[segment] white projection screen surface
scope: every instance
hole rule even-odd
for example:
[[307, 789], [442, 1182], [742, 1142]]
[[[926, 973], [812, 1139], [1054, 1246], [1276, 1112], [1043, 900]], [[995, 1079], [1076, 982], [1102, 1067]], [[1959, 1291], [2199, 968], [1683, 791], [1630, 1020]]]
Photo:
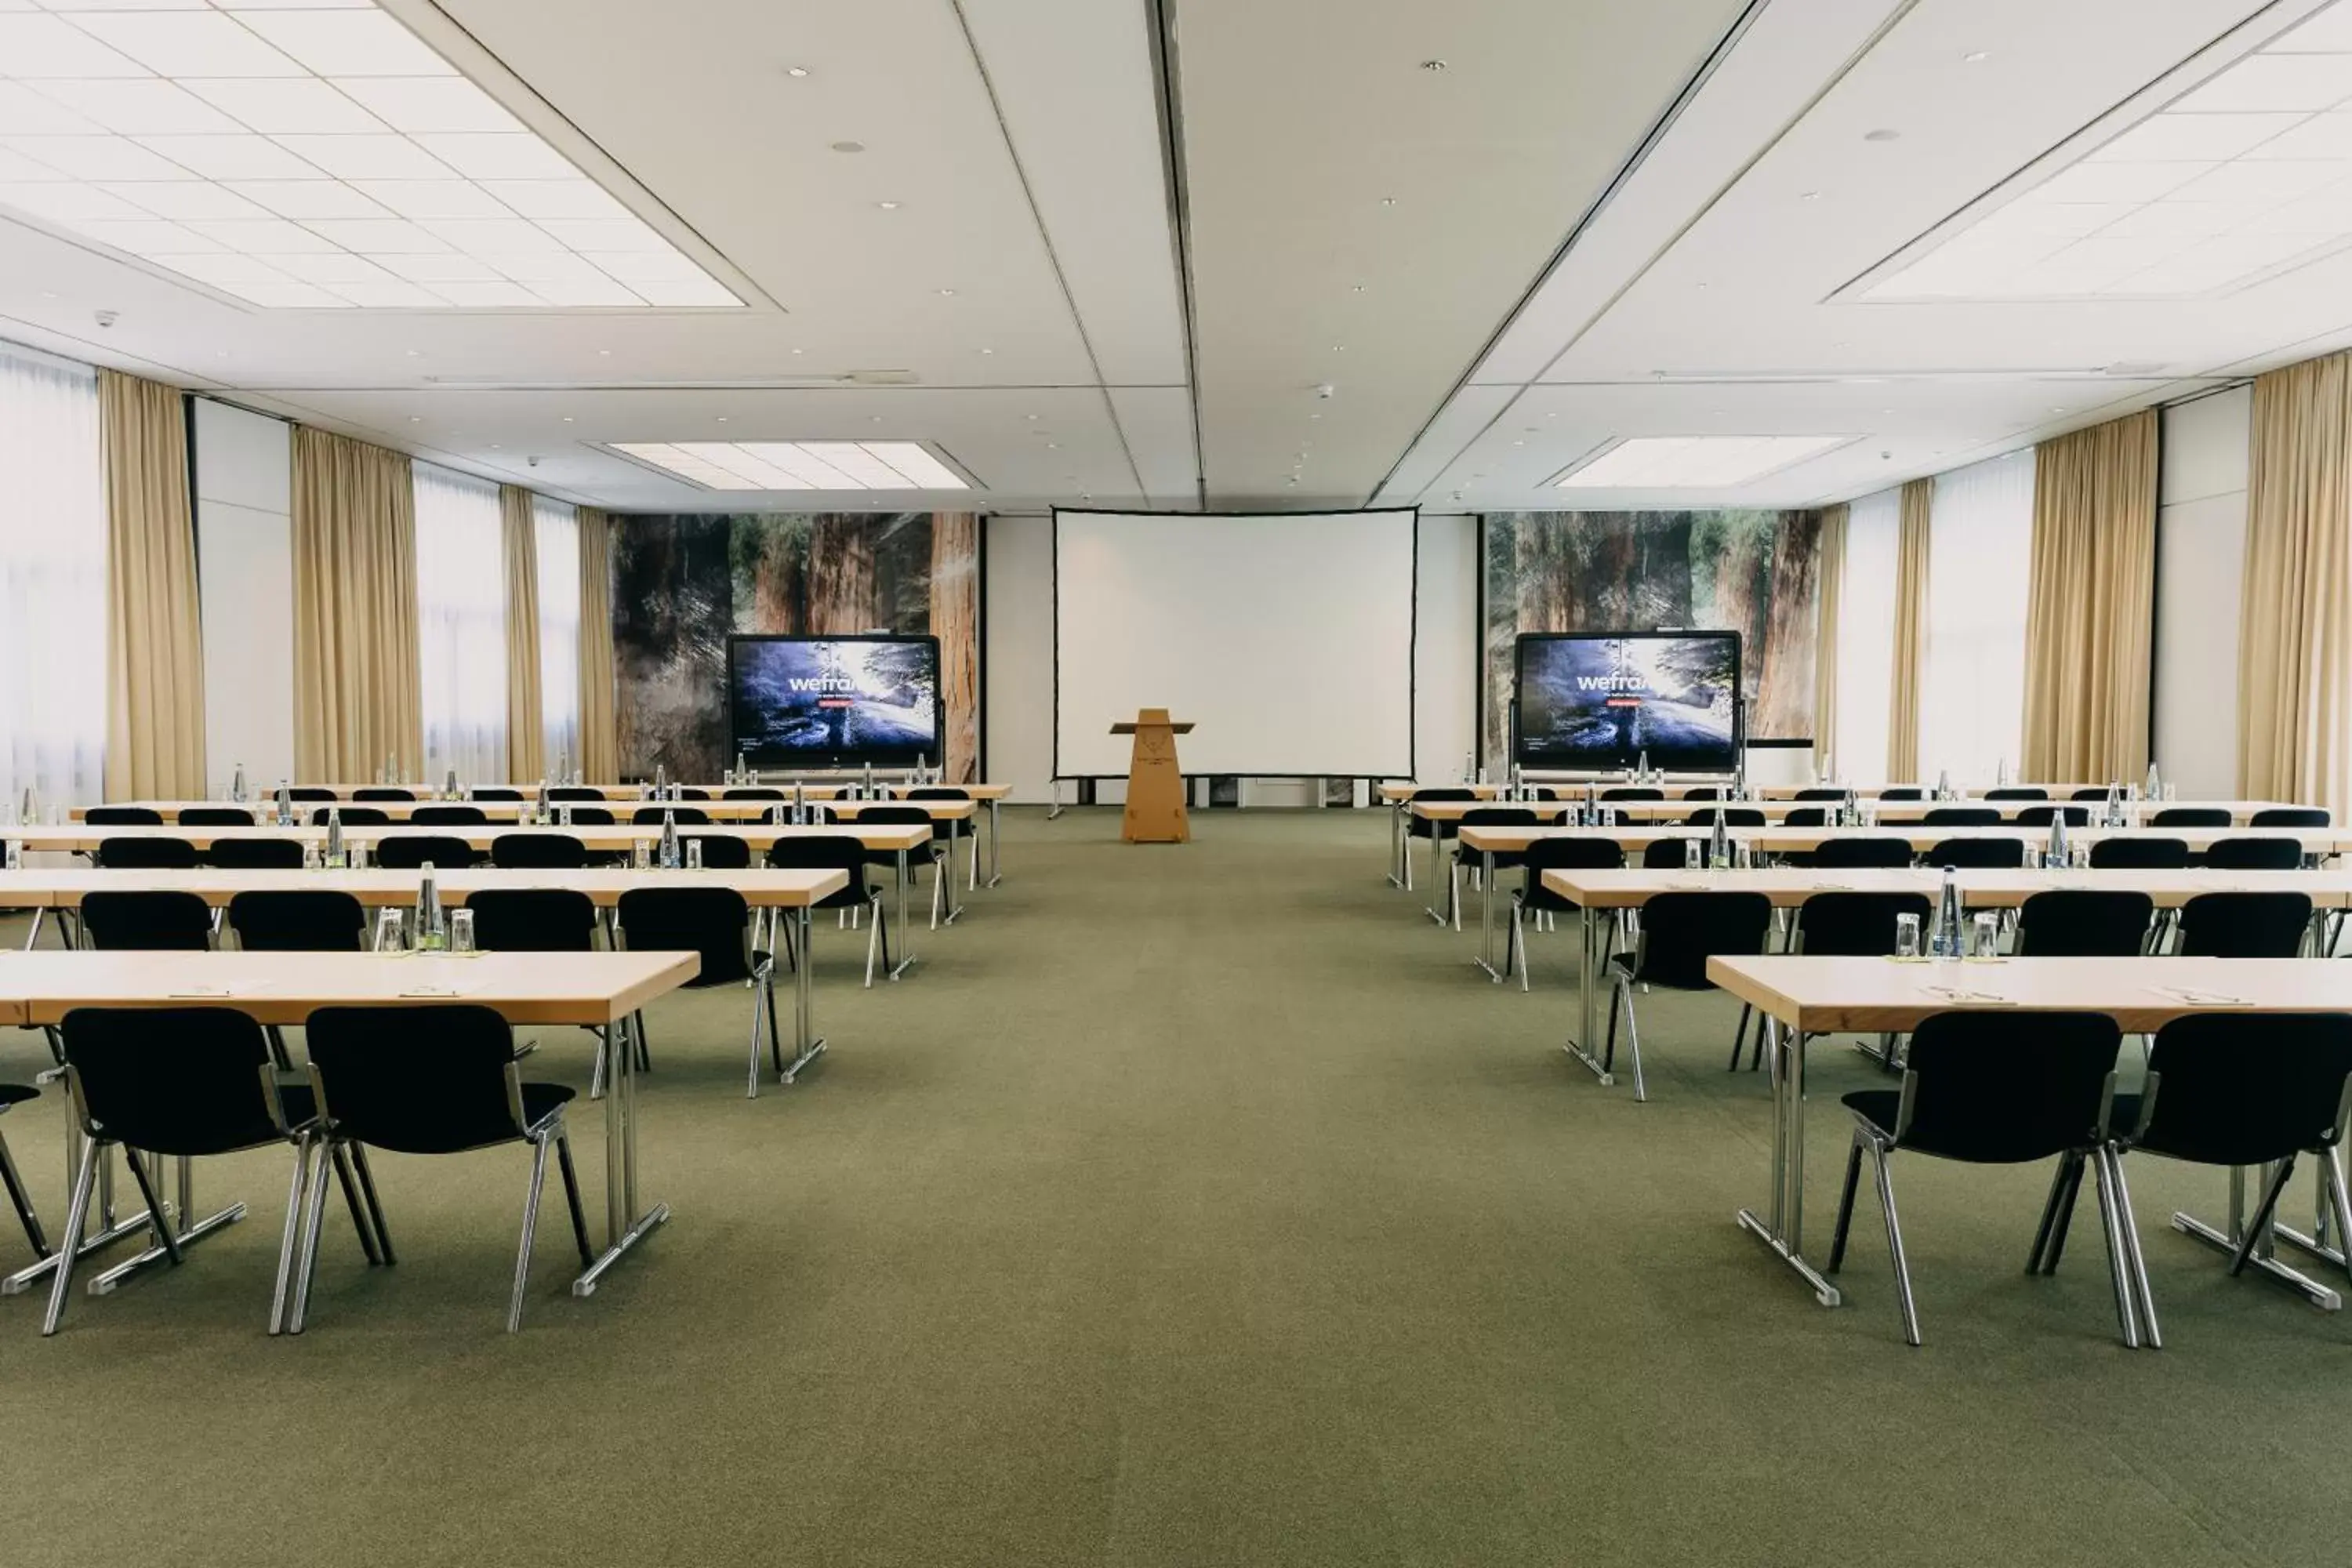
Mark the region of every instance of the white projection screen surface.
[[1056, 776], [1125, 775], [1131, 741], [1108, 732], [1110, 724], [1151, 706], [1198, 727], [1177, 742], [1184, 773], [1412, 777], [1416, 511], [1402, 510], [1325, 514], [1171, 515], [1055, 511]]

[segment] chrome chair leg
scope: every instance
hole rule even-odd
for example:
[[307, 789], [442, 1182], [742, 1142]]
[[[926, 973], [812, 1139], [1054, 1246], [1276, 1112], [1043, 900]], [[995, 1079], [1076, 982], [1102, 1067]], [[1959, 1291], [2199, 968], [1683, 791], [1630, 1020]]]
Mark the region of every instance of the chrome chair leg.
[[282, 1229], [279, 1256], [275, 1278], [268, 1332], [277, 1336], [285, 1331], [296, 1248], [307, 1183], [312, 1139], [308, 1132], [298, 1134], [294, 1141], [294, 1161], [289, 1184], [287, 1215]]
[[1625, 984], [1625, 1013], [1628, 1044], [1632, 1060], [1635, 1101], [1645, 1102], [1646, 1093], [1640, 1047], [1637, 1017], [1633, 1003], [1631, 981]]
[[864, 987], [869, 989], [873, 986], [877, 949], [881, 934], [884, 917], [879, 897], [872, 900], [872, 918], [868, 927], [868, 941], [864, 980]]
[[1835, 1274], [1841, 1270], [1850, 1237], [1851, 1220], [1857, 1194], [1861, 1165], [1864, 1152], [1865, 1135], [1857, 1126], [1850, 1143], [1849, 1157], [1834, 1227], [1832, 1247], [1825, 1267], [1825, 1273]]
[[364, 1211], [350, 1165], [350, 1145], [332, 1140], [328, 1146], [334, 1174], [341, 1190], [364, 1257], [370, 1268], [379, 1266], [383, 1260], [368, 1216]]
[[2122, 1152], [2111, 1142], [2101, 1149], [2103, 1180], [2113, 1184], [2120, 1231], [2125, 1249], [2123, 1262], [2126, 1268], [2142, 1339], [2147, 1348], [2161, 1349], [2162, 1343], [2141, 1243], [2126, 1183], [2122, 1171]]
[[2296, 1160], [2291, 1155], [2279, 1163], [2232, 1258], [2230, 1272], [2234, 1278], [2242, 1273], [2268, 1230], [2279, 1199], [2293, 1173]]
[[583, 1267], [593, 1267], [594, 1254], [590, 1239], [576, 1173], [566, 1132], [559, 1121], [553, 1136], [560, 1173], [565, 1187], [567, 1205], [578, 1251]]
[[360, 1195], [364, 1202], [370, 1228], [373, 1232], [382, 1266], [391, 1266], [396, 1262], [381, 1205], [362, 1144], [353, 1142], [348, 1145], [352, 1170], [356, 1175]]
[[320, 1238], [323, 1222], [324, 1193], [331, 1165], [330, 1139], [322, 1139], [317, 1167], [306, 1198], [301, 1245], [295, 1272], [293, 1299], [285, 1331], [299, 1335], [306, 1326], [309, 1300], [317, 1268]]
[[522, 1316], [538, 1214], [541, 1199], [549, 1147], [549, 1139], [543, 1134], [531, 1139], [533, 1160], [506, 1327], [509, 1333], [519, 1332]]
[[2126, 1347], [2137, 1348], [2139, 1342], [2136, 1306], [2136, 1290], [2130, 1280], [2126, 1258], [2128, 1245], [2123, 1234], [2118, 1195], [2105, 1162], [2094, 1154], [2096, 1163], [2095, 1176], [2103, 1231], [2121, 1336]]
[[1875, 1137], [1871, 1141], [1876, 1180], [1895, 1276], [1900, 1308], [1907, 1343], [1916, 1348], [1922, 1344], [1914, 1294], [1891, 1184], [1888, 1151]]
[[769, 1001], [769, 993], [766, 987], [754, 984], [754, 1005], [751, 1024], [747, 1080], [747, 1099], [757, 1099], [760, 1075], [759, 1062], [762, 1016]]
[[590, 1098], [593, 1101], [603, 1097], [607, 1056], [614, 1049], [614, 1032], [625, 1027], [625, 1019], [619, 1024], [592, 1028], [591, 1032], [599, 1039], [599, 1048], [595, 1055], [592, 1069]]
[[68, 1207], [65, 1231], [53, 1271], [52, 1286], [41, 1332], [45, 1338], [58, 1331], [80, 1247], [100, 1163], [105, 1148], [87, 1134], [81, 1134], [81, 1158]]
[[2062, 1217], [2074, 1203], [2074, 1181], [2079, 1174], [2079, 1154], [2071, 1152], [2061, 1156], [2054, 1171], [2025, 1269], [2029, 1277], [2053, 1271], [2057, 1257], [2053, 1241], [2063, 1237]]

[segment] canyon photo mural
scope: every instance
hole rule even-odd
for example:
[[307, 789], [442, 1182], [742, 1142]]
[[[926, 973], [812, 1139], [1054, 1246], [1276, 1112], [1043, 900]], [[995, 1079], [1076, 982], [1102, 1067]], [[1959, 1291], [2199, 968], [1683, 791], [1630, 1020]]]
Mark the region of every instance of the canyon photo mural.
[[620, 764], [625, 775], [650, 777], [658, 764], [676, 781], [714, 781], [733, 761], [727, 743], [726, 640], [730, 634], [842, 634], [874, 631], [934, 635], [940, 639], [945, 716], [945, 777], [953, 784], [977, 778], [979, 523], [974, 513], [909, 513], [643, 515], [614, 518], [613, 588]]

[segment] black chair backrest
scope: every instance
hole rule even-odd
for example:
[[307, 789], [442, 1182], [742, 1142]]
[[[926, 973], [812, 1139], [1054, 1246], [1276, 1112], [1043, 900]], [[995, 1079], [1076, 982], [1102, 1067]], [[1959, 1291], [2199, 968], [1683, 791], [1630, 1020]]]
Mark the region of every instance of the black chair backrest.
[[573, 889], [479, 889], [469, 894], [465, 907], [474, 911], [477, 946], [488, 952], [585, 952], [593, 950], [596, 921], [594, 906], [587, 895]]
[[328, 823], [331, 811], [335, 812], [345, 826], [380, 826], [389, 825], [389, 813], [380, 807], [343, 805], [312, 810], [310, 820], [312, 826], [325, 826]]
[[1699, 843], [1705, 854], [1706, 841], [1701, 837], [1661, 837], [1651, 840], [1644, 847], [1642, 854], [1642, 867], [1646, 869], [1680, 868], [1686, 865], [1685, 844]]
[[818, 901], [819, 908], [842, 908], [864, 903], [871, 896], [866, 879], [869, 857], [861, 840], [849, 834], [796, 834], [779, 837], [770, 847], [766, 859], [771, 867], [792, 869], [838, 869], [847, 872], [850, 879], [843, 890]]
[[2109, 790], [2099, 785], [2074, 789], [2068, 797], [2074, 802], [2104, 802], [2107, 797]]
[[632, 889], [622, 894], [618, 903], [619, 924], [627, 946], [631, 951], [690, 951], [700, 955], [700, 971], [688, 984], [698, 987], [742, 981], [751, 973], [746, 932], [750, 909], [741, 895], [731, 889], [662, 887]]
[[681, 855], [688, 844], [700, 844], [702, 865], [705, 869], [745, 869], [751, 865], [751, 857], [748, 840], [741, 836], [724, 834], [687, 835], [681, 845]]
[[427, 805], [416, 806], [406, 818], [414, 826], [478, 826], [488, 823], [488, 814], [478, 806], [468, 805]]
[[2231, 811], [2222, 807], [2188, 806], [2184, 807], [2168, 807], [2158, 810], [2149, 820], [2150, 826], [2169, 827], [2226, 828], [2232, 826], [2233, 819]]
[[1663, 789], [1645, 786], [1616, 786], [1600, 790], [1599, 798], [1603, 801], [1617, 802], [1663, 802], [1665, 797]]
[[1882, 789], [1877, 797], [1882, 801], [1915, 802], [1923, 799], [1923, 789], [1916, 786], [1900, 786]]
[[81, 924], [89, 946], [105, 951], [206, 951], [213, 925], [211, 910], [198, 894], [179, 890], [109, 890], [86, 893], [79, 910]]
[[2310, 897], [2297, 892], [2218, 892], [2192, 897], [2180, 909], [2181, 952], [2182, 955], [2240, 958], [2297, 958], [2314, 909]]
[[1559, 837], [1532, 839], [1524, 854], [1523, 863], [1531, 873], [1549, 869], [1599, 869], [1623, 868], [1624, 852], [1621, 845], [1606, 838]]
[[261, 1026], [243, 1012], [223, 1007], [77, 1008], [60, 1021], [61, 1047], [88, 1115], [102, 1135], [140, 1150], [172, 1155], [204, 1155], [247, 1148], [283, 1137], [270, 1113], [263, 1079], [271, 1058]]
[[920, 824], [932, 825], [934, 820], [928, 809], [918, 805], [881, 804], [862, 808], [854, 818], [858, 822], [892, 825]]
[[464, 868], [475, 863], [475, 853], [466, 839], [450, 836], [429, 834], [397, 834], [385, 836], [375, 842], [374, 858], [376, 865], [388, 868], [415, 868], [429, 861], [439, 870]]
[[1720, 787], [1713, 786], [1685, 787], [1679, 797], [1686, 801], [1714, 801], [1722, 799], [1724, 792]]
[[1536, 826], [1551, 818], [1558, 814], [1539, 814], [1530, 807], [1482, 805], [1465, 810], [1459, 818], [1457, 826]]
[[549, 800], [556, 802], [604, 802], [606, 797], [601, 789], [585, 786], [551, 786], [547, 793]]
[[1987, 806], [1948, 806], [1929, 807], [1919, 819], [1926, 826], [1979, 826], [1998, 825], [2003, 819], [2000, 808]]
[[1892, 836], [1827, 839], [1811, 852], [1808, 862], [1816, 867], [1846, 868], [1898, 868], [1910, 866], [1914, 854], [1908, 840]]
[[709, 801], [711, 797], [709, 791], [698, 786], [674, 786], [675, 798], [685, 801]]
[[1738, 827], [1759, 827], [1766, 825], [1766, 817], [1762, 811], [1750, 807], [1726, 806], [1722, 807], [1704, 807], [1691, 812], [1685, 819], [1685, 825], [1696, 826], [1712, 826], [1719, 815], [1727, 826]]
[[205, 853], [205, 863], [218, 868], [299, 869], [304, 864], [305, 854], [302, 841], [288, 838], [240, 837], [215, 837]]
[[2018, 826], [2046, 827], [2062, 814], [2069, 826], [2080, 827], [2088, 826], [2090, 813], [2085, 806], [2042, 805], [2025, 807], [2017, 812], [2013, 820]]
[[1926, 864], [1973, 868], [2013, 868], [2024, 866], [2026, 845], [2021, 837], [1960, 837], [1941, 839], [1925, 856]]
[[1790, 827], [1803, 827], [1826, 826], [1827, 808], [1815, 806], [1798, 806], [1790, 809], [1782, 816], [1782, 826]]
[[1761, 953], [1771, 922], [1771, 902], [1763, 893], [1748, 892], [1684, 891], [1659, 894], [1643, 904], [1636, 979], [1679, 989], [1707, 989], [1714, 984], [1706, 975], [1706, 959], [1716, 954]]
[[200, 863], [197, 852], [189, 840], [166, 837], [109, 837], [100, 841], [95, 856], [96, 864], [104, 868], [193, 868]]
[[728, 800], [757, 800], [772, 801], [788, 799], [787, 793], [781, 789], [766, 787], [734, 787], [723, 790], [722, 798]]
[[367, 917], [358, 899], [349, 893], [329, 889], [248, 890], [231, 897], [226, 921], [236, 933], [240, 946], [248, 951], [293, 952], [355, 952], [362, 949]]
[[1797, 790], [1793, 797], [1796, 801], [1824, 801], [1828, 802], [1842, 801], [1846, 792], [1841, 788], [1828, 787], [1809, 787]]
[[491, 842], [490, 858], [493, 866], [504, 868], [576, 868], [587, 866], [588, 855], [581, 840], [568, 834], [533, 831], [498, 835]]
[[709, 814], [700, 808], [682, 805], [645, 805], [635, 809], [632, 817], [633, 825], [659, 826], [667, 817], [681, 826], [709, 825]]
[[2214, 840], [2200, 858], [2208, 868], [2247, 870], [2263, 869], [2294, 870], [2301, 868], [2304, 854], [2299, 843], [2294, 839], [2250, 837], [2234, 837]]
[[913, 787], [905, 792], [904, 798], [911, 800], [961, 800], [972, 798], [968, 789], [959, 786], [932, 785]]
[[1901, 1145], [1965, 1161], [1991, 1163], [2028, 1163], [2096, 1143], [2122, 1037], [2113, 1018], [2097, 1013], [1997, 1011], [1937, 1013], [1921, 1020], [1912, 1035], [1904, 1092], [1911, 1106], [1911, 1121], [1902, 1131]]
[[366, 1144], [399, 1152], [446, 1153], [518, 1139], [520, 1095], [509, 1089], [514, 1054], [510, 1026], [490, 1008], [466, 1005], [434, 1005], [422, 1006], [336, 1007], [315, 1010], [305, 1023], [310, 1067], [321, 1091], [321, 1112], [331, 1117], [341, 1133]]
[[1932, 902], [1925, 893], [1839, 892], [1817, 893], [1801, 905], [1797, 926], [1801, 952], [1816, 956], [1885, 956], [1896, 952], [1896, 917], [1907, 913], [1919, 918], [1923, 938], [1931, 916]]
[[162, 826], [163, 819], [160, 812], [149, 807], [116, 805], [89, 807], [84, 814], [84, 821], [92, 826]]
[[2331, 822], [2329, 814], [2326, 809], [2297, 806], [2263, 808], [2252, 814], [2248, 826], [2255, 827], [2326, 827]]
[[2346, 1082], [2352, 1074], [2352, 1017], [2340, 1013], [2239, 1015], [2215, 1013], [2179, 1017], [2158, 1031], [2148, 1058], [2149, 1103], [2139, 1141], [2172, 1155], [2213, 1164], [2260, 1165], [2337, 1142]]
[[2016, 786], [1986, 790], [1984, 797], [1988, 800], [2011, 800], [2045, 801], [2049, 798], [2047, 790], [2038, 786]]
[[494, 787], [476, 787], [470, 791], [470, 798], [475, 801], [514, 804], [521, 802], [525, 797], [523, 792], [516, 789]]
[[2068, 889], [2037, 892], [2025, 900], [2019, 911], [2017, 952], [2033, 956], [2133, 956], [2141, 953], [2154, 904], [2148, 895], [2137, 891]]
[[574, 826], [610, 826], [615, 824], [614, 815], [611, 807], [600, 805], [572, 805], [571, 813], [572, 821]]
[[317, 802], [332, 802], [338, 798], [336, 792], [328, 788], [310, 786], [291, 786], [288, 792], [289, 801], [305, 803]]
[[352, 798], [358, 801], [397, 802], [413, 802], [415, 798], [414, 791], [406, 788], [385, 786], [373, 786], [353, 789]]
[[246, 808], [230, 806], [189, 806], [177, 813], [177, 823], [184, 826], [250, 826], [255, 825], [254, 814]]
[[2090, 847], [2090, 865], [2095, 868], [2129, 868], [2170, 869], [2186, 868], [2189, 862], [2189, 847], [2182, 839], [2164, 837], [2116, 837], [2097, 839]]

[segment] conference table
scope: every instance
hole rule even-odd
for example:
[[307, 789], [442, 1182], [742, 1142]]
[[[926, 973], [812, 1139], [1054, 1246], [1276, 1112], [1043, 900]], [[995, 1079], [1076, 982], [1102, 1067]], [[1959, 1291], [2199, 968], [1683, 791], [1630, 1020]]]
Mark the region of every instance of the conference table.
[[[1724, 802], [1600, 802], [1624, 823], [1685, 823], [1692, 813], [1706, 809], [1748, 811], [1777, 824], [1797, 811], [1823, 810], [1829, 803], [1775, 800], [1747, 800]], [[1958, 809], [1998, 812], [2002, 822], [2013, 822], [2021, 812], [2055, 805], [2067, 806], [2094, 817], [2103, 809], [2097, 803], [1969, 800], [1965, 801], [1865, 803], [1879, 825], [1896, 826], [1922, 823], [1930, 812]], [[2155, 826], [2158, 814], [2174, 810], [2226, 811], [2232, 826], [2247, 826], [2259, 812], [2301, 808], [2285, 802], [2264, 800], [2200, 800], [2158, 803], [2126, 803], [2126, 822], [2132, 826]], [[1497, 807], [1530, 810], [1542, 819], [1556, 820], [1581, 802], [1440, 801], [1412, 803], [1412, 815], [1433, 822], [1458, 821], [1469, 811]], [[1969, 831], [1968, 824], [1948, 824], [1953, 832]]]
[[[641, 1238], [671, 1217], [667, 1203], [641, 1203], [638, 1189], [635, 1052], [625, 1045], [624, 1020], [694, 978], [699, 960], [685, 952], [510, 952], [460, 955], [213, 952], [131, 952], [39, 950], [0, 958], [0, 1023], [53, 1026], [77, 1007], [230, 1006], [266, 1025], [299, 1026], [315, 1010], [337, 1006], [414, 1006], [460, 1003], [489, 1007], [516, 1026], [577, 1026], [602, 1031], [608, 1087], [604, 1099], [606, 1170], [604, 1248], [571, 1287], [575, 1296], [592, 1295], [601, 1279]], [[194, 1224], [191, 1163], [180, 1162], [176, 1237], [192, 1240], [243, 1215], [242, 1204]], [[143, 1213], [102, 1226], [85, 1242], [82, 1256], [142, 1228], [172, 1222]], [[92, 1280], [100, 1292], [166, 1256], [159, 1245]], [[19, 1294], [55, 1266], [55, 1256], [0, 1281], [0, 1293]]]
[[1417, 795], [1432, 787], [1470, 791], [1475, 802], [1494, 803], [1503, 792], [1502, 785], [1486, 784], [1440, 785], [1424, 785], [1408, 782], [1392, 782], [1377, 784], [1377, 797], [1390, 808], [1391, 834], [1390, 883], [1402, 889], [1407, 887], [1405, 826], [1408, 807]]
[[[2150, 1033], [2180, 1017], [2210, 1013], [2352, 1012], [2352, 964], [2307, 959], [2119, 958], [2008, 958], [1992, 961], [1902, 962], [1878, 958], [1742, 955], [1709, 958], [1707, 975], [1730, 996], [1757, 1009], [1766, 1023], [1773, 1107], [1767, 1208], [1762, 1215], [1743, 1206], [1736, 1221], [1805, 1281], [1821, 1305], [1838, 1306], [1843, 1295], [1804, 1255], [1803, 1212], [1806, 1053], [1808, 1037], [1822, 1033], [1909, 1033], [1930, 1015], [1953, 1011], [2062, 1009], [2107, 1014], [2125, 1033]], [[2231, 1221], [2223, 1231], [2183, 1213], [2172, 1215], [2174, 1227], [2209, 1245], [2234, 1247], [2243, 1236], [2242, 1174], [2232, 1173]], [[2256, 1266], [2326, 1308], [2341, 1305], [2338, 1295], [2275, 1261], [2273, 1236], [2265, 1234], [2257, 1247]]]

